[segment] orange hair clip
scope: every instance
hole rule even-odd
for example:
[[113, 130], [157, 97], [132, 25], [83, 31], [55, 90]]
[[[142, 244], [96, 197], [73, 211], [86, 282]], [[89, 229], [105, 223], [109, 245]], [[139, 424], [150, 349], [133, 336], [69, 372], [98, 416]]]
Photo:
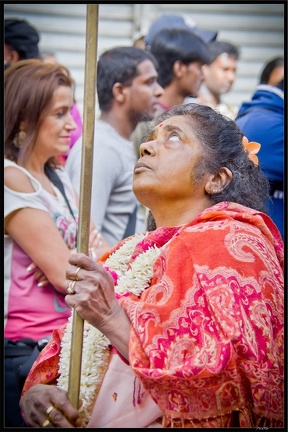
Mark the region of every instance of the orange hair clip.
[[245, 150], [248, 152], [248, 156], [250, 160], [251, 160], [255, 163], [254, 164], [258, 166], [258, 158], [256, 155], [259, 151], [261, 147], [261, 144], [256, 142], [249, 142], [247, 138], [248, 137], [243, 136], [242, 142]]

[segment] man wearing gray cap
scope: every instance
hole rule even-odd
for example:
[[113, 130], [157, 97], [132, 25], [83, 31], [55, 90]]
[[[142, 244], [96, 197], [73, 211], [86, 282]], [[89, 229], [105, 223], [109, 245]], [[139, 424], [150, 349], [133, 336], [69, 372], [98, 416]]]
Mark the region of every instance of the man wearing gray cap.
[[197, 36], [201, 38], [204, 42], [209, 43], [213, 41], [217, 38], [217, 31], [200, 28], [196, 25], [195, 21], [188, 15], [182, 14], [163, 14], [153, 22], [149, 29], [148, 34], [144, 38], [146, 45], [146, 49], [150, 49], [151, 43], [153, 39], [157, 33], [164, 29], [189, 30]]
[[[163, 14], [152, 23], [146, 36], [144, 37], [147, 49], [156, 57], [158, 64], [158, 82], [163, 87], [164, 91], [159, 99], [157, 113], [163, 112], [176, 105], [183, 103], [185, 98], [191, 95], [197, 96], [201, 85], [204, 78], [202, 70], [202, 66], [210, 62], [208, 44], [217, 38], [217, 31], [200, 29], [191, 18], [185, 15], [175, 14]], [[140, 121], [133, 133], [132, 138], [137, 156], [139, 156], [139, 147], [149, 127], [149, 121]]]
[[13, 64], [21, 60], [32, 58], [40, 58], [40, 55], [38, 45], [40, 39], [38, 31], [29, 23], [25, 19], [10, 18], [4, 20], [4, 63], [5, 67]]

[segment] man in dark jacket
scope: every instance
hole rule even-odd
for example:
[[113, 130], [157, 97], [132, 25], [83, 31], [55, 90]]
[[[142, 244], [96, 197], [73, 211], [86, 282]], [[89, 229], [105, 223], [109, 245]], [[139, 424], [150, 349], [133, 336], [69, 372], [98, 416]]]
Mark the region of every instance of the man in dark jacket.
[[258, 85], [250, 101], [243, 102], [239, 110], [238, 115], [235, 121], [249, 141], [255, 141], [261, 144], [261, 148], [258, 154], [259, 164], [269, 179], [270, 183], [270, 199], [268, 205], [270, 211], [270, 215], [276, 224], [283, 238], [284, 238], [284, 194], [283, 190], [284, 168], [284, 101], [283, 80], [278, 86], [264, 85], [265, 84]]

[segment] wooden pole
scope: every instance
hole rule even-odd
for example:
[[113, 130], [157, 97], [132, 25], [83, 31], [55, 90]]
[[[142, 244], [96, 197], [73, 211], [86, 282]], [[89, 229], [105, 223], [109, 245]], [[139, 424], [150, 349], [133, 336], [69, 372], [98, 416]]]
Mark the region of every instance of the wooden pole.
[[[88, 255], [89, 243], [90, 219], [92, 179], [93, 161], [94, 128], [95, 118], [95, 103], [97, 72], [97, 53], [98, 31], [98, 4], [87, 4], [86, 19], [86, 40], [85, 63], [84, 99], [83, 116], [83, 130], [80, 191], [79, 206], [79, 221], [77, 251]], [[70, 363], [68, 390], [68, 397], [73, 406], [78, 409], [80, 388], [83, 336], [84, 321], [74, 308], [73, 315]]]

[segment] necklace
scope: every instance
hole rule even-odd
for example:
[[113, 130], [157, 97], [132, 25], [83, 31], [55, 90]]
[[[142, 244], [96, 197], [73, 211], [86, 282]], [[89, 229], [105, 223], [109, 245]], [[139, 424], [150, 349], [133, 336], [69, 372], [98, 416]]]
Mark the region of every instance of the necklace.
[[[105, 269], [110, 272], [113, 277], [115, 286], [115, 293], [117, 297], [130, 293], [134, 294], [138, 296], [149, 286], [153, 272], [153, 265], [161, 250], [155, 245], [149, 248], [138, 255], [131, 264], [130, 259], [136, 246], [147, 234], [136, 234], [112, 254], [105, 260]], [[84, 320], [82, 359], [81, 372], [80, 397], [83, 403], [79, 411], [80, 419], [82, 422], [82, 427], [86, 427], [89, 421], [97, 395], [100, 389], [101, 384], [108, 366], [109, 352], [110, 341], [98, 330]], [[59, 368], [59, 377], [57, 381], [57, 386], [67, 391], [68, 389], [70, 357], [73, 314], [73, 310], [69, 318], [61, 344]]]

